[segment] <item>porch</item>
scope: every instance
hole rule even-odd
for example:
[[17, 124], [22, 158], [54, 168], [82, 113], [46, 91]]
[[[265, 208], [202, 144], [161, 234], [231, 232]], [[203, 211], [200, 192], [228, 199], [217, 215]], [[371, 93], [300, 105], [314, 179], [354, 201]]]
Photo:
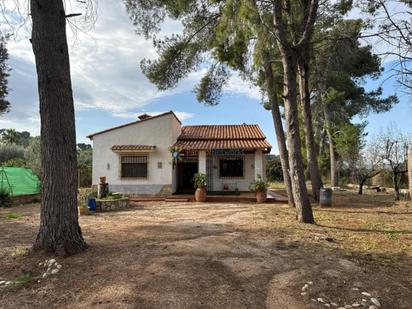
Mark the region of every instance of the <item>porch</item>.
[[[207, 194], [206, 202], [213, 203], [252, 203], [256, 201], [255, 193], [251, 192], [238, 192], [238, 194], [234, 195], [218, 193], [219, 192]], [[184, 193], [186, 194], [176, 194], [170, 195], [166, 197], [131, 197], [130, 201], [135, 203], [142, 202], [158, 201], [171, 202], [194, 202], [195, 200], [194, 194]], [[268, 190], [267, 195], [267, 203], [286, 203], [288, 202], [285, 190]]]

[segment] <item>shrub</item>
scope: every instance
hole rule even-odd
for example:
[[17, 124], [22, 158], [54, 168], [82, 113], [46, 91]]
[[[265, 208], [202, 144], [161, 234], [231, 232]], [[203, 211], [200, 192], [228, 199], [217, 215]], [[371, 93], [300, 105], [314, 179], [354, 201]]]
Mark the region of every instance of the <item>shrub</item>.
[[282, 182], [283, 180], [283, 173], [280, 158], [279, 156], [273, 156], [267, 161], [266, 168], [266, 176], [268, 181], [273, 182]]
[[268, 184], [262, 179], [260, 175], [258, 175], [258, 179], [251, 183], [250, 187], [249, 187], [251, 191], [256, 192], [266, 192], [267, 188], [268, 188]]
[[79, 189], [78, 196], [77, 201], [78, 199], [78, 205], [79, 207], [86, 206], [88, 203], [88, 199], [91, 198], [96, 198], [97, 196], [97, 190], [90, 188], [81, 188], [83, 189]]
[[207, 179], [206, 174], [202, 173], [195, 173], [192, 179], [193, 184], [194, 183], [194, 188], [202, 188], [206, 187], [207, 183]]
[[0, 163], [3, 164], [3, 163], [12, 159], [18, 159], [16, 158], [24, 159], [24, 147], [13, 144], [0, 144]]
[[8, 189], [4, 188], [0, 188], [0, 207], [9, 207], [12, 205], [12, 201], [11, 197], [10, 192]]
[[2, 164], [4, 165], [2, 166], [9, 167], [26, 167], [26, 161], [24, 159], [20, 158], [14, 158], [12, 159], [8, 160]]

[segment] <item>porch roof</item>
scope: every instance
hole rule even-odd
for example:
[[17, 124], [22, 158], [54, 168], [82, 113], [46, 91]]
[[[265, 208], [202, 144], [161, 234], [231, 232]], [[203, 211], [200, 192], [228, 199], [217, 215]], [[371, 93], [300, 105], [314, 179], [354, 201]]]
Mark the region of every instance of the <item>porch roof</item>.
[[251, 125], [243, 124], [241, 125], [210, 125], [188, 126], [182, 127], [182, 131], [176, 142], [173, 146], [175, 146], [185, 150], [201, 150], [224, 149], [242, 149], [247, 150], [262, 149], [270, 153], [271, 146], [267, 141], [265, 136], [258, 125]]

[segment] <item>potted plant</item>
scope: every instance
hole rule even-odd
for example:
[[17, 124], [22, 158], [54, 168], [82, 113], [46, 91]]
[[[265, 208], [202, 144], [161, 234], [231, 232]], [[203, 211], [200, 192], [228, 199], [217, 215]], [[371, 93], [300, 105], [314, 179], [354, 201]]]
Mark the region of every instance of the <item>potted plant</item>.
[[79, 189], [78, 194], [78, 199], [77, 197], [78, 203], [78, 207], [80, 216], [81, 215], [88, 215], [89, 213], [89, 206], [88, 206], [90, 197], [91, 198], [93, 198], [96, 196], [96, 192], [93, 189], [89, 188], [81, 188], [83, 189]]
[[78, 207], [79, 211], [79, 215], [81, 216], [90, 214], [89, 213], [89, 210], [88, 205], [84, 204], [80, 204]]
[[257, 203], [265, 203], [267, 199], [267, 192], [268, 184], [262, 179], [260, 175], [258, 175], [258, 179], [251, 183], [250, 188], [250, 190], [256, 193], [256, 197]]
[[205, 174], [203, 173], [197, 173], [193, 176], [192, 181], [196, 189], [195, 194], [195, 198], [197, 202], [205, 202], [206, 200], [206, 191], [207, 179]]

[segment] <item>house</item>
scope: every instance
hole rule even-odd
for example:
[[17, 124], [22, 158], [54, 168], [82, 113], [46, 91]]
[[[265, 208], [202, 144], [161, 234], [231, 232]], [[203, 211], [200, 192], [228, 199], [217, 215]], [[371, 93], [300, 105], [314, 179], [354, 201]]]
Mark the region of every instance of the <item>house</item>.
[[266, 140], [265, 136], [258, 126], [246, 124], [236, 125], [196, 125], [184, 126], [174, 113], [171, 111], [155, 116], [144, 114], [136, 121], [95, 133], [88, 136], [93, 142], [93, 185], [97, 185], [100, 177], [105, 176], [111, 191], [133, 194], [150, 195], [168, 195], [172, 193], [193, 191], [192, 176], [198, 172], [207, 174], [207, 191], [248, 191], [250, 183], [260, 177], [265, 178], [265, 154], [270, 152], [271, 146]]

